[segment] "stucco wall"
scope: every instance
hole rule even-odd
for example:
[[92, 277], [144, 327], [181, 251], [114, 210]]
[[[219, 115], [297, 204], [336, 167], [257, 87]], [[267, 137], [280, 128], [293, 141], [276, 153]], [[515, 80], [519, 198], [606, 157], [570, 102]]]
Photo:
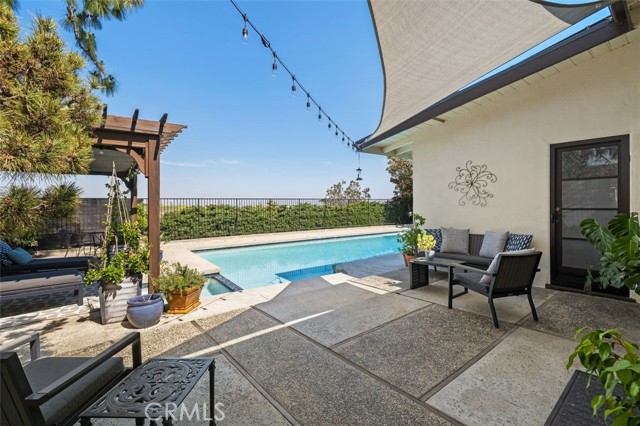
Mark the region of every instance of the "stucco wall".
[[[533, 246], [544, 253], [536, 285], [543, 285], [549, 281], [550, 213], [550, 145], [560, 143], [626, 134], [630, 134], [631, 168], [631, 211], [640, 211], [640, 167], [637, 160], [640, 156], [640, 42], [635, 42], [572, 67], [498, 99], [451, 118], [442, 126], [424, 129], [413, 140], [414, 182], [414, 211], [426, 216], [428, 226], [470, 228], [472, 233], [483, 233], [487, 230], [504, 230], [534, 234]], [[486, 164], [489, 171], [497, 174], [497, 182], [486, 187], [495, 196], [489, 199], [486, 207], [457, 204], [461, 194], [447, 187], [454, 178], [456, 166], [463, 166], [469, 159], [475, 164]]]

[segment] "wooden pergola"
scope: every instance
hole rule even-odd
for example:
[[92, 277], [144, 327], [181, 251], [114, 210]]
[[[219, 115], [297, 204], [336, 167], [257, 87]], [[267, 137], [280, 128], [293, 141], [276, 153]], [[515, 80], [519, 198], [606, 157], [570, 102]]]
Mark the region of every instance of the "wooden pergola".
[[[160, 157], [162, 152], [186, 126], [178, 124], [168, 123], [166, 113], [157, 121], [138, 119], [139, 110], [137, 108], [132, 117], [108, 115], [105, 107], [101, 124], [93, 129], [96, 139], [93, 148], [93, 159], [89, 171], [89, 175], [112, 175], [114, 163], [117, 174], [125, 183], [131, 194], [131, 218], [134, 222], [137, 218], [138, 194], [137, 173], [141, 173], [147, 178], [148, 192], [148, 235], [150, 247], [149, 277], [158, 276], [160, 269]], [[155, 291], [150, 277], [149, 286], [149, 294]]]

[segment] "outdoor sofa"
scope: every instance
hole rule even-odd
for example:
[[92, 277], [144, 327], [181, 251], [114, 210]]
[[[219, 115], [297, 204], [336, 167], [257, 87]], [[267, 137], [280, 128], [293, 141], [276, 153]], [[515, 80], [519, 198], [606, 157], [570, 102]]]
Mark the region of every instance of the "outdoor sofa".
[[[124, 368], [123, 358], [114, 356], [127, 347], [131, 345], [134, 369], [142, 363], [140, 334], [135, 331], [92, 358], [84, 357], [40, 357], [40, 342], [38, 333], [16, 339], [0, 348], [0, 368], [2, 391], [0, 423], [4, 425], [71, 425], [77, 421], [80, 413], [100, 396], [110, 389], [131, 370]], [[23, 367], [21, 363], [16, 349], [30, 344], [31, 361]]]
[[30, 261], [24, 264], [15, 263], [4, 265], [0, 265], [0, 276], [5, 276], [29, 273], [48, 271], [77, 270], [84, 273], [88, 270], [90, 262], [99, 260], [91, 256], [78, 256], [76, 257], [60, 257], [34, 258]]
[[456, 260], [470, 266], [486, 270], [498, 253], [528, 249], [533, 239], [533, 235], [511, 233], [504, 231], [488, 231], [484, 234], [470, 234], [468, 229], [442, 228], [426, 229], [427, 234], [432, 235], [436, 241], [435, 253], [434, 258]]
[[60, 270], [48, 271], [24, 274], [8, 275], [1, 274], [0, 279], [0, 301], [6, 301], [18, 298], [25, 298], [45, 294], [50, 294], [73, 291], [78, 296], [77, 303], [81, 307], [84, 303], [85, 286], [84, 281], [84, 271], [69, 269]]

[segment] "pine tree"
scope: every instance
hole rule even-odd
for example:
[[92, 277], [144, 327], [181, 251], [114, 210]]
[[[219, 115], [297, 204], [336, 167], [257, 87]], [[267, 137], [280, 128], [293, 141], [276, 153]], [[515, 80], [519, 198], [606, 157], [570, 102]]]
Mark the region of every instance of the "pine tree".
[[35, 17], [31, 33], [23, 41], [19, 39], [19, 28], [12, 9], [5, 3], [0, 3], [0, 169], [15, 178], [34, 178], [26, 174], [43, 173], [54, 175], [86, 173], [91, 159], [91, 146], [94, 140], [90, 130], [99, 121], [100, 103], [97, 97], [91, 93], [91, 86], [81, 79], [80, 74], [85, 65], [82, 57], [78, 54], [67, 50], [62, 39], [58, 36], [55, 22], [51, 18]]

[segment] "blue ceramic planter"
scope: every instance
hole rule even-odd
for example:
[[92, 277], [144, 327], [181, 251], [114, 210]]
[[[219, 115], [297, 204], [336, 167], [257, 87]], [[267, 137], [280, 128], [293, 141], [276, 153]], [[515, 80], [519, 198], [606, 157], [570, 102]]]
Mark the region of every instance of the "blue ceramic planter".
[[162, 314], [164, 307], [164, 300], [160, 294], [153, 294], [151, 295], [146, 295], [136, 296], [128, 299], [127, 304], [127, 318], [132, 325], [137, 328], [146, 328], [155, 325], [159, 320]]

